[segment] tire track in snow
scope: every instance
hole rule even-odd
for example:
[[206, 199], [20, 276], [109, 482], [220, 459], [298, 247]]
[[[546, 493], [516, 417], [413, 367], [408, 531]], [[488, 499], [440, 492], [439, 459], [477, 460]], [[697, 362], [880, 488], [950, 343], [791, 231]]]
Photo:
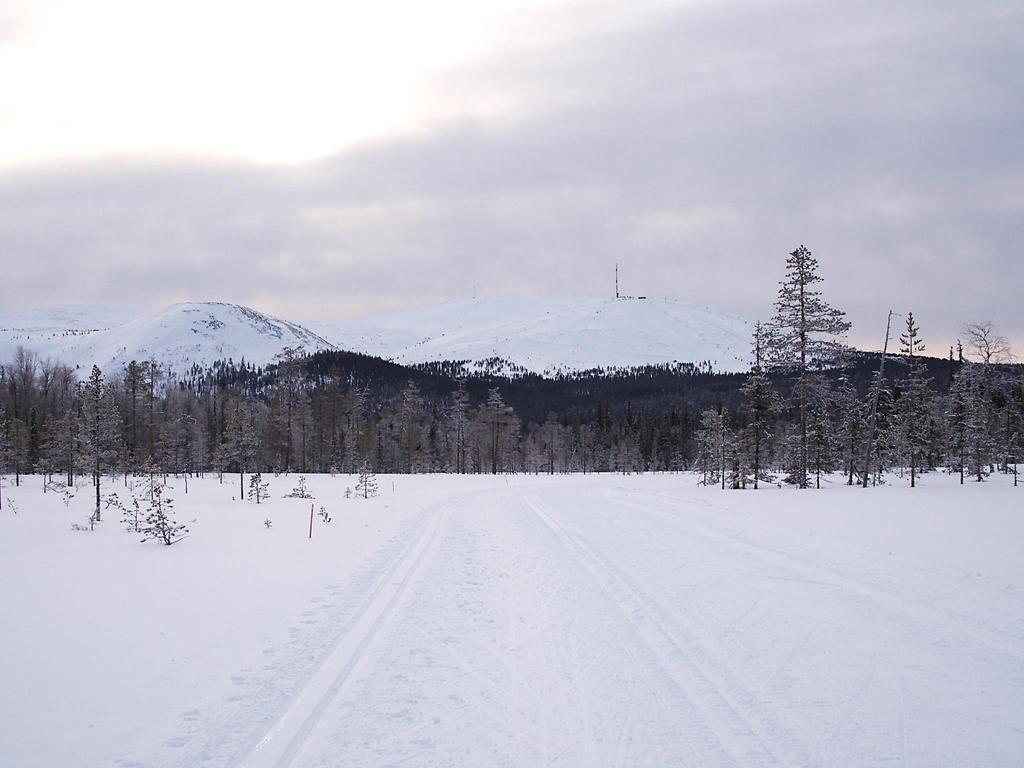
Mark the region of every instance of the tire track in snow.
[[549, 514], [532, 497], [521, 497], [522, 503], [542, 521], [576, 561], [589, 572], [631, 623], [686, 697], [705, 720], [721, 747], [736, 765], [781, 766], [805, 766], [814, 764], [805, 749], [776, 714], [755, 716], [752, 712], [765, 709], [765, 700], [758, 699], [694, 638], [681, 636], [678, 628], [673, 629], [664, 614], [664, 609], [649, 597], [616, 566], [591, 548]]
[[428, 519], [408, 550], [387, 573], [377, 588], [355, 616], [348, 630], [340, 637], [331, 653], [313, 676], [298, 693], [273, 726], [240, 764], [242, 768], [285, 768], [292, 763], [331, 702], [342, 692], [357, 666], [374, 644], [374, 639], [407, 592], [425, 563], [436, 550], [436, 543], [448, 511], [455, 502], [451, 501], [444, 504]]

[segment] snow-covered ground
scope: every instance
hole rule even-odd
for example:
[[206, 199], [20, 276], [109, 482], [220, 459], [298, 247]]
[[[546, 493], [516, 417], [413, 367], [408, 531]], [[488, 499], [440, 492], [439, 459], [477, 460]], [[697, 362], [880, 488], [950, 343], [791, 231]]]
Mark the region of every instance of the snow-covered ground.
[[961, 488], [945, 476], [928, 475], [921, 488], [728, 491], [696, 487], [692, 475], [528, 477], [386, 476], [376, 500], [343, 499], [353, 477], [310, 477], [310, 488], [334, 518], [308, 538], [309, 501], [280, 498], [297, 483], [295, 476], [270, 478], [272, 499], [266, 506], [237, 501], [238, 476], [175, 484], [175, 508], [192, 533], [170, 549], [123, 532], [112, 511], [93, 533], [70, 530], [89, 514], [89, 488], [83, 488], [66, 509], [58, 493], [42, 494], [38, 477], [15, 489], [7, 478], [0, 536], [0, 766], [686, 766], [1015, 767], [1024, 764], [1024, 491], [1001, 478]]

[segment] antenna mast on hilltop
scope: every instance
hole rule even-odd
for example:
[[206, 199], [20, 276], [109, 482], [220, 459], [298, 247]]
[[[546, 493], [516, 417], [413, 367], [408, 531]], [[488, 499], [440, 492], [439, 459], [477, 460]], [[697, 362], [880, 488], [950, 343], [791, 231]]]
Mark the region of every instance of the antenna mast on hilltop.
[[620, 299], [619, 289], [618, 266], [616, 262], [615, 267], [615, 295], [616, 299]]

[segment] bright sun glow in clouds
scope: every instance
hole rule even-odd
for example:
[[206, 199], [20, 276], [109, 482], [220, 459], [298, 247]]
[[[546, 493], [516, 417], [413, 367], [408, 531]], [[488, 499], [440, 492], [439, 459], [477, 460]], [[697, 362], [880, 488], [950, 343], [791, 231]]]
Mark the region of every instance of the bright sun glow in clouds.
[[508, 22], [517, 11], [544, 6], [542, 0], [501, 0], [489, 3], [455, 0], [428, 3], [385, 0], [372, 3], [301, 0], [285, 3], [185, 0], [175, 3], [122, 0], [23, 3], [0, 12], [0, 71], [7, 73], [0, 96], [0, 165], [8, 166], [105, 155], [162, 153], [241, 158], [264, 162], [295, 162], [322, 156], [357, 141], [408, 130], [445, 115], [445, 96], [427, 85], [431, 77], [481, 55], [508, 32]]

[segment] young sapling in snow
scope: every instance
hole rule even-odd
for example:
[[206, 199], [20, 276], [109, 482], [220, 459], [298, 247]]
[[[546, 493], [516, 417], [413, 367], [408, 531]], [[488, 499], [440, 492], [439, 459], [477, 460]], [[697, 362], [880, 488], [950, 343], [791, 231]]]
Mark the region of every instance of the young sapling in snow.
[[300, 475], [298, 479], [298, 485], [290, 493], [285, 495], [285, 498], [295, 498], [310, 499], [315, 498], [308, 490], [305, 476]]
[[255, 473], [251, 475], [248, 494], [248, 500], [259, 504], [268, 498], [269, 488], [269, 481], [263, 481], [261, 473]]
[[377, 497], [378, 493], [378, 485], [376, 477], [368, 461], [364, 461], [360, 467], [359, 480], [355, 489], [356, 495], [365, 498]]
[[173, 509], [173, 499], [164, 495], [168, 487], [165, 483], [157, 483], [153, 488], [153, 499], [148, 509], [148, 514], [144, 524], [140, 531], [143, 536], [142, 542], [152, 539], [157, 540], [168, 546], [181, 540], [188, 534], [188, 528], [183, 524], [178, 523], [171, 516]]
[[[129, 503], [122, 502], [116, 492], [112, 492], [105, 497], [105, 510], [114, 507], [122, 512], [121, 522], [129, 533], [141, 533], [142, 517], [142, 509], [139, 497], [132, 487], [131, 498]], [[152, 500], [152, 495], [148, 490], [145, 495], [150, 495]]]

